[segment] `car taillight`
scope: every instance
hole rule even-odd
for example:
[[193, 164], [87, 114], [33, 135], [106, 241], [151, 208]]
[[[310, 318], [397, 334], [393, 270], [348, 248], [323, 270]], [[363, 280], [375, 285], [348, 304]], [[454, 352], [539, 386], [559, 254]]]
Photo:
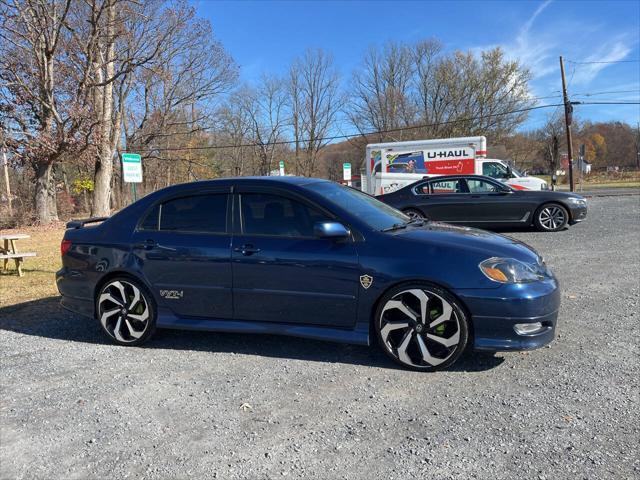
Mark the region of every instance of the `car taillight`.
[[69, 240], [62, 240], [60, 247], [61, 255], [62, 256], [63, 256], [68, 252], [72, 245], [72, 242]]

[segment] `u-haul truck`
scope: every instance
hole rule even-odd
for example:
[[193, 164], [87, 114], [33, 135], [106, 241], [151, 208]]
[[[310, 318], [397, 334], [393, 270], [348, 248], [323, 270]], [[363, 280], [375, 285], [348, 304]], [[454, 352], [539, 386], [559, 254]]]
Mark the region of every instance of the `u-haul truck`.
[[427, 176], [466, 174], [474, 174], [485, 175], [501, 181], [517, 189], [528, 190], [548, 190], [548, 184], [539, 178], [526, 176], [515, 170], [500, 159], [487, 159], [486, 137], [482, 136], [430, 140], [369, 144], [366, 148], [366, 174], [362, 176], [361, 189], [371, 195], [380, 195], [394, 191]]

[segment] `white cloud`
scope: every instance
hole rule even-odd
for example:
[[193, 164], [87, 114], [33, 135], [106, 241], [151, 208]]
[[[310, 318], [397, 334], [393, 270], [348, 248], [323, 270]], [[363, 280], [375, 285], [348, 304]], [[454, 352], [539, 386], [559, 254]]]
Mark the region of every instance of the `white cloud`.
[[536, 20], [539, 16], [552, 2], [552, 0], [547, 0], [540, 4], [534, 12], [522, 26], [513, 44], [501, 45], [508, 57], [519, 61], [524, 65], [530, 68], [535, 77], [542, 77], [554, 71], [557, 67], [550, 61], [552, 58], [552, 52], [556, 46], [555, 37], [541, 34], [531, 34], [532, 29]]
[[[624, 59], [632, 51], [632, 47], [626, 43], [624, 37], [617, 37], [619, 38], [605, 44], [581, 61], [585, 62], [616, 62]], [[576, 71], [573, 80], [573, 85], [587, 85], [592, 82], [602, 70], [613, 65], [612, 63], [594, 63], [592, 64], [584, 64], [576, 65]]]

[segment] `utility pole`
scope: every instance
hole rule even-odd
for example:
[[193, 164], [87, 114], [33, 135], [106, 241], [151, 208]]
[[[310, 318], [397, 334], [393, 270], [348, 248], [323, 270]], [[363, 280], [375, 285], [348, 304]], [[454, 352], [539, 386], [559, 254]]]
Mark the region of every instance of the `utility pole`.
[[564, 104], [566, 131], [567, 139], [568, 161], [569, 174], [570, 192], [574, 191], [573, 171], [572, 138], [571, 132], [572, 114], [573, 108], [569, 100], [567, 92], [563, 58], [562, 56], [559, 57], [562, 82]]
[[5, 185], [5, 189], [7, 196], [9, 214], [10, 216], [13, 214], [12, 205], [12, 198], [10, 188], [9, 176], [8, 169], [8, 160], [6, 154], [6, 136], [4, 128], [1, 133], [2, 145], [2, 161], [4, 181]]

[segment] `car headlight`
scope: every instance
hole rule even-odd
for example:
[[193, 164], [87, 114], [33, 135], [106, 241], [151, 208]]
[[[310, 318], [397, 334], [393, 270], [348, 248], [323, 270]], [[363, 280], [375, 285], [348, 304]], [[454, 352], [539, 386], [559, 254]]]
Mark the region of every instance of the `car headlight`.
[[545, 276], [544, 272], [545, 268], [543, 264], [538, 265], [526, 263], [512, 258], [504, 258], [492, 257], [480, 263], [479, 267], [485, 276], [491, 280], [496, 282], [508, 284], [519, 283], [528, 283], [543, 280]]
[[567, 202], [574, 205], [578, 205], [583, 206], [581, 205], [586, 205], [587, 203], [586, 199], [579, 197], [568, 197], [567, 200]]

